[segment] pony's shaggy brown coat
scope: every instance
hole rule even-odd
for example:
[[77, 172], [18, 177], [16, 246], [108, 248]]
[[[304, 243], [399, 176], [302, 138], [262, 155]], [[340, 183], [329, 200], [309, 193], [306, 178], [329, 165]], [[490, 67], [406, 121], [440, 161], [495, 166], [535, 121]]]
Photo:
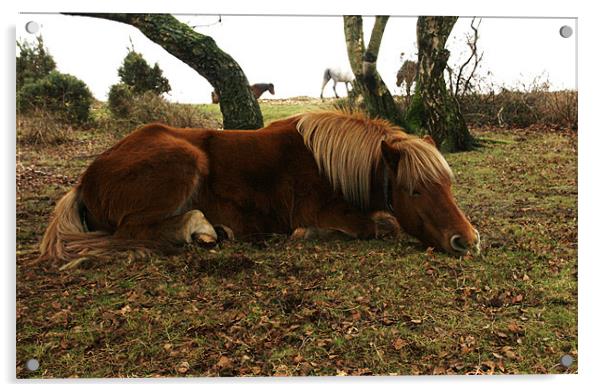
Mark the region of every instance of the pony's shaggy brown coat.
[[[259, 131], [221, 131], [197, 129], [178, 129], [159, 124], [150, 124], [135, 131], [95, 159], [82, 176], [79, 184], [59, 201], [40, 246], [41, 259], [69, 260], [91, 254], [103, 254], [116, 249], [165, 250], [198, 237], [199, 231], [210, 224], [226, 226], [238, 238], [274, 233], [292, 233], [295, 229], [312, 227], [342, 232], [354, 238], [373, 238], [391, 225], [382, 223], [395, 218], [411, 234], [416, 235], [426, 243], [449, 251], [449, 233], [461, 234], [469, 245], [475, 241], [474, 230], [456, 205], [450, 190], [452, 173], [443, 157], [428, 140], [409, 135], [385, 121], [370, 119], [361, 114], [334, 112], [313, 112], [274, 122]], [[425, 198], [415, 199], [408, 196], [417, 187], [428, 193]], [[395, 217], [382, 215], [392, 196]], [[215, 233], [212, 228], [204, 233]]]

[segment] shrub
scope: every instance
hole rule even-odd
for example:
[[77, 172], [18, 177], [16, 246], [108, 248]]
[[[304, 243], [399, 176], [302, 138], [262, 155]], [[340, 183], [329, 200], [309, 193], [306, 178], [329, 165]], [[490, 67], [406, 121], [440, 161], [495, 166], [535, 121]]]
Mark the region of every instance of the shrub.
[[141, 94], [150, 91], [160, 94], [171, 91], [169, 81], [163, 76], [163, 72], [156, 62], [152, 68], [146, 61], [141, 54], [131, 49], [124, 59], [122, 64], [118, 70], [118, 74], [122, 83], [131, 87], [134, 94]]
[[565, 90], [548, 93], [545, 102], [546, 105], [544, 118], [547, 123], [555, 124], [575, 130], [578, 128], [578, 95], [577, 91], [569, 90]]
[[93, 97], [90, 91], [84, 82], [71, 75], [61, 73], [57, 71], [52, 71], [46, 76], [40, 79], [26, 82], [17, 93], [17, 109], [23, 113], [27, 113], [35, 109], [45, 110], [60, 115], [67, 120], [81, 125], [89, 121], [90, 107], [93, 101]]
[[35, 45], [27, 41], [17, 42], [19, 51], [19, 55], [16, 59], [16, 78], [17, 90], [19, 90], [25, 83], [41, 79], [47, 76], [52, 71], [56, 69], [56, 64], [53, 58], [44, 46], [42, 37], [38, 35], [37, 42]]
[[25, 114], [19, 114], [17, 117], [17, 141], [19, 144], [40, 145], [49, 145], [60, 144], [71, 140], [73, 135], [73, 130], [70, 124], [59, 114], [36, 108]]
[[130, 114], [130, 110], [132, 106], [131, 103], [134, 96], [132, 87], [123, 83], [119, 83], [111, 86], [109, 91], [107, 105], [108, 103], [108, 108], [113, 115], [118, 118], [125, 118]]
[[130, 49], [127, 54], [118, 70], [118, 74], [120, 78], [121, 82], [111, 86], [108, 95], [108, 107], [110, 111], [116, 118], [123, 119], [132, 115], [132, 110], [135, 108], [140, 111], [140, 107], [135, 105], [133, 101], [140, 101], [139, 97], [144, 95], [143, 101], [152, 101], [151, 95], [159, 97], [162, 93], [169, 92], [171, 88], [167, 79], [163, 77], [163, 73], [156, 62], [152, 68], [147, 62], [140, 53]]
[[128, 115], [124, 116], [117, 116], [111, 109], [111, 116], [105, 116], [99, 119], [99, 126], [104, 129], [120, 135], [142, 125], [154, 122], [160, 122], [171, 126], [185, 128], [220, 128], [221, 124], [217, 119], [208, 114], [201, 111], [198, 106], [183, 104], [171, 103], [161, 96], [149, 91], [140, 95], [132, 95], [130, 101], [123, 101], [123, 106], [119, 107]]
[[533, 125], [542, 125], [554, 128], [564, 128], [577, 129], [577, 112], [578, 96], [577, 91], [568, 90], [551, 92], [542, 90], [536, 90], [524, 91], [503, 89], [500, 93], [491, 92], [487, 94], [470, 94], [460, 98], [460, 104], [467, 122], [471, 125], [476, 126], [492, 125], [523, 128]]

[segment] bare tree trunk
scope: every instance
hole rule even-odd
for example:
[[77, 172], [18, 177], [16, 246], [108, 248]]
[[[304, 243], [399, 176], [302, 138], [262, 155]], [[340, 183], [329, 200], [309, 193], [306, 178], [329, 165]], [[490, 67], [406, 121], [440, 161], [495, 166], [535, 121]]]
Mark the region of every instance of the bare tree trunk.
[[403, 126], [404, 122], [400, 107], [395, 102], [387, 87], [381, 78], [376, 68], [378, 54], [384, 30], [389, 17], [377, 15], [367, 50], [365, 46], [363, 36], [363, 21], [361, 16], [344, 16], [344, 26], [348, 56], [352, 70], [356, 78], [355, 85], [363, 97], [368, 114], [386, 119], [397, 125]]
[[162, 47], [168, 52], [192, 68], [207, 80], [220, 93], [220, 108], [223, 115], [225, 129], [257, 129], [263, 127], [263, 120], [259, 105], [251, 90], [245, 74], [236, 61], [229, 55], [221, 50], [212, 38], [198, 33], [188, 26], [169, 14], [122, 14], [78, 13], [73, 15], [95, 17], [125, 23], [137, 28], [148, 38]]
[[447, 151], [457, 151], [468, 150], [473, 147], [474, 141], [468, 130], [458, 103], [454, 96], [447, 91], [444, 75], [450, 53], [445, 47], [446, 42], [458, 17], [440, 17], [420, 16], [417, 23], [418, 57], [418, 72], [414, 97], [406, 118], [409, 126], [416, 131], [429, 134], [434, 138], [440, 149]]

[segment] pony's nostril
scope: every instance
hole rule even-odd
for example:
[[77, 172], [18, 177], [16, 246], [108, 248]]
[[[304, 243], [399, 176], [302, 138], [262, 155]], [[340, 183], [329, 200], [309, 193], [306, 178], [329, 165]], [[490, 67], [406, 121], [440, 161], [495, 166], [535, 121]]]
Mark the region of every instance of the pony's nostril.
[[457, 234], [451, 237], [450, 242], [451, 247], [456, 251], [463, 253], [466, 253], [468, 250], [468, 244], [465, 239], [461, 236]]

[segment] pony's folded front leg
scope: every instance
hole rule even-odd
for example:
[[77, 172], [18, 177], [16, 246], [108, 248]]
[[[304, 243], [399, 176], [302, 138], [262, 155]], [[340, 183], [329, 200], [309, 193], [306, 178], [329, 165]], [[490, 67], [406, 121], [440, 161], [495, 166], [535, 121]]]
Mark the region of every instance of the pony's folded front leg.
[[179, 244], [190, 243], [195, 241], [203, 245], [211, 246], [216, 243], [218, 236], [214, 228], [206, 218], [202, 212], [198, 210], [192, 210], [180, 215], [173, 216], [153, 224], [147, 225], [125, 225], [121, 227], [116, 231], [115, 236], [122, 238], [161, 241], [173, 244]]
[[300, 227], [294, 230], [290, 238], [296, 240], [307, 239], [305, 240], [318, 239], [324, 240], [349, 238], [362, 239], [383, 238], [398, 237], [401, 231], [400, 226], [396, 218], [390, 213], [383, 211], [379, 211], [371, 213], [363, 212], [351, 207], [347, 204], [342, 202], [322, 208], [318, 214], [318, 219], [313, 226]]
[[379, 214], [372, 214], [363, 212], [351, 207], [345, 203], [339, 203], [334, 205], [330, 205], [322, 209], [318, 215], [318, 221], [315, 226], [319, 229], [335, 230], [343, 233], [352, 238], [367, 239], [380, 237], [386, 230], [391, 222], [385, 217]]
[[217, 242], [218, 236], [214, 228], [205, 217], [203, 213], [198, 210], [193, 210], [183, 214], [183, 220], [180, 233], [181, 237], [187, 243], [195, 241], [203, 245], [213, 245]]
[[400, 226], [396, 218], [391, 214], [387, 212], [383, 211], [377, 211], [372, 214], [371, 217], [375, 225], [375, 238], [394, 238], [399, 236], [401, 232]]
[[301, 227], [294, 230], [290, 237], [291, 240], [344, 240], [349, 239], [354, 237], [346, 233], [337, 229], [332, 229], [313, 227]]

